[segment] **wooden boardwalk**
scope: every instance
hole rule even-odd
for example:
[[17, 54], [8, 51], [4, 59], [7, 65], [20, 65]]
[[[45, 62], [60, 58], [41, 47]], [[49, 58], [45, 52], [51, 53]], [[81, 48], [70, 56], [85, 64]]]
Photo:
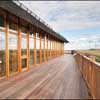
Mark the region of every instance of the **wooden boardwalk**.
[[14, 76], [9, 79], [0, 80], [0, 98], [26, 98], [49, 99], [66, 99], [70, 98], [71, 99], [76, 98], [80, 99], [81, 98], [86, 99], [84, 98], [89, 98], [88, 91], [84, 81], [81, 76], [80, 72], [78, 70], [74, 59], [72, 55], [66, 55], [68, 56], [64, 56], [57, 58], [56, 58], [45, 63], [36, 67], [34, 67], [28, 71], [26, 72], [21, 73], [18, 75]]

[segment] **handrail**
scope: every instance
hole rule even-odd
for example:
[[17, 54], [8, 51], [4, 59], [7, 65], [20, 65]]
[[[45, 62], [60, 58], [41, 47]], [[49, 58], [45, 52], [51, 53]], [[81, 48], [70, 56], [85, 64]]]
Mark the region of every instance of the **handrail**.
[[87, 57], [84, 55], [77, 52], [76, 53], [75, 58], [78, 65], [78, 67], [80, 71], [82, 74], [82, 75], [86, 82], [89, 88], [91, 95], [93, 99], [100, 99], [100, 64]]

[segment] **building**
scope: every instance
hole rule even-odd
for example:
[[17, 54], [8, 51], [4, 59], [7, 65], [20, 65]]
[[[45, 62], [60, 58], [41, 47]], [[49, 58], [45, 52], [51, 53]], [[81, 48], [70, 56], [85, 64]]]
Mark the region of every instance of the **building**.
[[68, 42], [65, 38], [60, 35], [53, 30], [40, 18], [28, 9], [23, 6], [23, 5], [19, 3], [17, 4], [13, 1], [0, 1], [0, 78], [5, 77], [9, 77], [9, 76], [19, 72], [21, 72], [25, 70], [29, 70], [31, 66], [32, 67], [38, 64], [40, 64], [50, 59], [52, 59], [55, 57], [60, 56], [64, 54], [64, 42]]

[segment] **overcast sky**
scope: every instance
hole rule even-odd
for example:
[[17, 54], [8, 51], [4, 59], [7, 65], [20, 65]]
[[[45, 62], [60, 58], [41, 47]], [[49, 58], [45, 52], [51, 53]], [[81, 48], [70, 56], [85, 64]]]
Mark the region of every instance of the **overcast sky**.
[[27, 6], [27, 7], [38, 15], [48, 23], [54, 30], [62, 35], [67, 39], [71, 42], [70, 43], [66, 45], [65, 44], [65, 49], [82, 49], [95, 48], [99, 48], [100, 36], [100, 2], [98, 1], [63, 1], [21, 1], [23, 4]]

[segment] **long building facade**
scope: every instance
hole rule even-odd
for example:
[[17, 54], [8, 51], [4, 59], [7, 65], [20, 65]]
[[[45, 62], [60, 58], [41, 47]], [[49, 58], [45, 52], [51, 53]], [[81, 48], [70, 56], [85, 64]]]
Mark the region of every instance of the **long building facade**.
[[65, 38], [60, 35], [48, 27], [46, 25], [36, 18], [30, 13], [16, 4], [12, 1], [6, 2], [8, 1], [0, 1], [0, 78], [7, 77], [16, 73], [17, 73], [21, 72], [25, 70], [29, 70], [30, 68], [49, 60], [62, 55], [64, 54], [64, 42], [68, 42]]

